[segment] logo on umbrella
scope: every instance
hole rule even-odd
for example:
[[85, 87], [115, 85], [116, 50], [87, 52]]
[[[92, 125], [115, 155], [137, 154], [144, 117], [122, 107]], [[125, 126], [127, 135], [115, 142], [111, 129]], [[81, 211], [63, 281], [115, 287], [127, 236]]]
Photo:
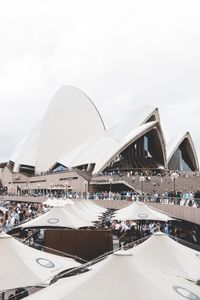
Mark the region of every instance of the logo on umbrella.
[[187, 289], [186, 289], [182, 287], [177, 286], [173, 286], [173, 289], [180, 295], [187, 299], [194, 300], [200, 300], [200, 297]]
[[47, 223], [51, 224], [55, 224], [59, 222], [59, 219], [55, 218], [51, 218], [47, 220]]
[[147, 218], [149, 216], [146, 214], [138, 214], [138, 217], [141, 218]]
[[43, 267], [48, 268], [54, 268], [55, 266], [55, 264], [51, 261], [47, 259], [43, 258], [38, 258], [37, 257], [36, 262]]

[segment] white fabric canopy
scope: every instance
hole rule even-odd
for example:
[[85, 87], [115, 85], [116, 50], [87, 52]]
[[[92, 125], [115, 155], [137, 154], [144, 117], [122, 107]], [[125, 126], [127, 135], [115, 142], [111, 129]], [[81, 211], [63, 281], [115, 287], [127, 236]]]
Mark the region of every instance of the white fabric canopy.
[[23, 228], [44, 227], [62, 227], [76, 229], [83, 227], [89, 227], [94, 226], [92, 223], [86, 220], [80, 219], [76, 216], [65, 210], [65, 208], [61, 207], [54, 207], [44, 214], [39, 216], [38, 217], [20, 225], [19, 227]]
[[131, 250], [135, 259], [144, 263], [148, 266], [153, 268], [166, 274], [174, 275], [196, 281], [200, 279], [200, 252], [189, 248], [175, 241], [162, 232], [157, 232], [141, 244]]
[[96, 200], [85, 200], [87, 203], [97, 211], [103, 213], [104, 213], [108, 210], [107, 209], [102, 207], [98, 205], [94, 202]]
[[35, 299], [40, 300], [46, 299], [51, 300], [100, 300], [104, 299], [115, 300], [125, 299], [130, 300], [134, 299], [139, 300], [153, 299], [154, 300], [167, 300], [171, 299], [176, 300], [183, 300], [187, 299], [196, 300], [200, 300], [199, 296], [200, 288], [194, 284], [184, 279], [173, 276], [163, 275], [163, 274], [145, 266], [145, 264], [139, 263], [127, 252], [124, 255], [122, 250], [121, 252], [110, 256], [103, 261], [93, 266], [93, 270], [84, 274], [78, 275], [73, 278], [68, 278], [62, 279], [49, 287], [27, 298], [31, 300]]
[[99, 217], [103, 214], [102, 213], [106, 211], [107, 210], [103, 208], [98, 206], [98, 205], [92, 203], [92, 201], [86, 200], [75, 200], [72, 205], [65, 205], [65, 209], [68, 213], [69, 212], [74, 215], [80, 219], [85, 220], [91, 222], [98, 221]]
[[79, 207], [77, 208], [79, 209], [87, 215], [89, 216], [89, 219], [94, 221], [99, 219], [102, 215], [102, 212], [98, 211], [94, 211], [94, 209], [83, 200], [75, 202], [75, 207]]
[[90, 212], [83, 211], [78, 205], [66, 205], [65, 208], [65, 210], [76, 216], [77, 218], [87, 221], [91, 222], [94, 221], [98, 220], [98, 216], [96, 217], [93, 216], [93, 213], [91, 216]]
[[158, 211], [149, 207], [144, 203], [142, 202], [137, 201], [135, 202], [134, 202], [130, 205], [117, 211], [114, 215], [112, 219], [115, 220], [154, 220], [163, 221], [174, 220], [174, 219], [165, 214], [161, 213]]
[[52, 207], [56, 207], [54, 206], [58, 207], [59, 206], [64, 207], [64, 206], [69, 204], [73, 204], [73, 201], [69, 199], [57, 198], [49, 198], [42, 204], [47, 205]]
[[48, 284], [53, 277], [57, 274], [67, 269], [79, 266], [81, 265], [72, 259], [59, 256], [34, 249], [23, 244], [12, 237], [12, 236], [2, 233], [0, 235], [0, 291], [21, 287], [32, 286], [43, 284]]

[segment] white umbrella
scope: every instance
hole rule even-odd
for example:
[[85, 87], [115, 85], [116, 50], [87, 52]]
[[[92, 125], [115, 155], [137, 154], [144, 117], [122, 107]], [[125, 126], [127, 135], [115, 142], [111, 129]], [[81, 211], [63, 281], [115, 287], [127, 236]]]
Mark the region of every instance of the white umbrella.
[[171, 299], [176, 300], [183, 300], [187, 299], [196, 300], [200, 300], [199, 295], [200, 288], [187, 280], [171, 276], [163, 275], [163, 274], [145, 266], [145, 264], [138, 264], [128, 252], [124, 253], [123, 252], [109, 256], [103, 261], [93, 266], [93, 270], [84, 274], [78, 275], [74, 278], [66, 278], [59, 281], [47, 288], [27, 298], [31, 300], [35, 299], [40, 300], [46, 299], [51, 300], [94, 300], [100, 300], [104, 299], [117, 300], [125, 299], [130, 300], [134, 299], [141, 300], [149, 299], [158, 300], [167, 300]]
[[73, 206], [74, 203], [75, 202], [68, 198], [62, 198], [64, 201], [65, 205], [69, 205], [72, 204]]
[[89, 216], [89, 219], [92, 219], [94, 221], [98, 220], [101, 216], [102, 214], [98, 212], [95, 212], [88, 207], [89, 206], [84, 203], [85, 202], [80, 201], [78, 202], [76, 202], [75, 205], [76, 206], [83, 212]]
[[84, 200], [87, 201], [91, 208], [92, 206], [93, 208], [93, 209], [99, 212], [104, 213], [108, 210], [107, 209], [102, 207], [98, 205], [94, 202], [96, 200], [91, 201], [93, 200]]
[[145, 241], [136, 247], [132, 248], [131, 251], [133, 254], [133, 258], [144, 263], [148, 266], [167, 274], [179, 276], [185, 278], [196, 281], [200, 279], [200, 252], [189, 248], [175, 241], [162, 232], [157, 232]]
[[77, 204], [81, 204], [83, 205], [91, 211], [97, 214], [101, 215], [107, 211], [108, 210], [104, 208], [99, 206], [100, 205], [96, 205], [92, 200], [81, 200], [76, 202]]
[[86, 211], [81, 210], [81, 208], [77, 205], [66, 205], [65, 208], [65, 210], [71, 213], [72, 214], [73, 214], [80, 219], [85, 220], [90, 222], [95, 221], [99, 218], [92, 217], [94, 216], [92, 215], [91, 217], [90, 214], [85, 212]]
[[114, 215], [112, 219], [115, 220], [155, 220], [168, 222], [166, 221], [170, 220], [174, 220], [174, 219], [165, 214], [161, 213], [158, 211], [149, 207], [145, 204], [142, 202], [137, 201], [125, 208], [118, 210]]
[[59, 206], [64, 207], [66, 205], [73, 204], [73, 201], [69, 200], [71, 199], [55, 198], [49, 198], [42, 204], [47, 205], [53, 207], [57, 207]]
[[79, 266], [81, 265], [71, 258], [67, 258], [52, 254], [47, 253], [27, 246], [18, 241], [11, 236], [6, 234], [1, 233], [0, 236], [0, 267], [1, 271], [0, 276], [0, 291], [2, 292], [9, 289], [14, 289], [20, 287], [32, 286], [39, 285], [44, 285], [48, 284], [53, 277], [57, 274], [67, 269]]
[[83, 227], [89, 227], [94, 226], [92, 223], [86, 220], [80, 219], [76, 216], [67, 211], [66, 211], [64, 207], [54, 207], [44, 214], [39, 216], [32, 220], [22, 224], [17, 227], [25, 228], [46, 227], [60, 227], [76, 229]]

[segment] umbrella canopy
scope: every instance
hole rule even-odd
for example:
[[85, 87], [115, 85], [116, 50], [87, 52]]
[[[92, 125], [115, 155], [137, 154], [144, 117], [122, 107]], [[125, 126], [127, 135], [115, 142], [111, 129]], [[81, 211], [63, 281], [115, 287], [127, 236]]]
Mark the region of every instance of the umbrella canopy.
[[84, 200], [86, 204], [90, 207], [92, 207], [90, 208], [97, 212], [104, 213], [108, 210], [107, 209], [100, 206], [93, 202], [95, 201], [93, 200], [94, 201], [90, 200]]
[[117, 300], [125, 299], [130, 300], [134, 299], [141, 300], [148, 299], [161, 300], [167, 300], [171, 299], [176, 300], [183, 300], [187, 299], [196, 300], [200, 300], [199, 296], [200, 288], [193, 283], [187, 281], [187, 280], [171, 276], [164, 275], [155, 271], [151, 268], [146, 267], [145, 264], [138, 264], [128, 252], [121, 251], [121, 253], [111, 255], [103, 261], [93, 266], [93, 270], [84, 274], [78, 275], [74, 278], [66, 278], [59, 281], [47, 288], [26, 299], [35, 300], [33, 299], [41, 300], [45, 299], [52, 300], [56, 299], [59, 300], [100, 300], [104, 299]]
[[74, 201], [70, 200], [72, 199], [66, 198], [62, 198], [63, 201], [64, 199], [65, 205], [71, 204], [74, 204]]
[[57, 198], [48, 198], [43, 204], [53, 207], [57, 206], [55, 207], [59, 207], [58, 206], [64, 207], [64, 206], [69, 204], [73, 204], [73, 201], [69, 199]]
[[18, 241], [11, 236], [6, 234], [1, 233], [0, 236], [0, 267], [1, 270], [0, 275], [0, 292], [10, 289], [14, 289], [20, 287], [33, 286], [42, 284], [48, 284], [52, 278], [57, 274], [65, 270], [75, 267], [80, 266], [80, 264], [70, 258], [67, 258], [44, 252], [27, 246]]
[[166, 221], [170, 220], [174, 220], [174, 219], [165, 214], [161, 213], [158, 211], [149, 207], [145, 204], [142, 202], [137, 201], [126, 207], [121, 209], [116, 212], [112, 219], [115, 220], [155, 220], [168, 222]]
[[38, 217], [20, 225], [19, 227], [23, 228], [48, 227], [60, 227], [76, 229], [83, 227], [89, 227], [94, 226], [92, 223], [86, 220], [80, 219], [76, 216], [67, 211], [66, 211], [64, 207], [54, 207], [44, 214], [39, 216]]
[[74, 203], [74, 205], [65, 205], [65, 209], [76, 216], [81, 219], [86, 220], [91, 222], [98, 221], [99, 217], [107, 210], [105, 209], [100, 207], [88, 200], [76, 200]]
[[131, 251], [135, 260], [141, 261], [150, 267], [152, 267], [156, 270], [160, 271], [166, 274], [174, 275], [196, 281], [200, 279], [200, 252], [189, 248], [175, 241], [162, 232], [155, 233], [148, 239], [136, 247], [132, 248]]
[[102, 214], [106, 212], [107, 210], [107, 209], [100, 206], [94, 203], [95, 200], [76, 200], [75, 203], [77, 204], [81, 204], [83, 205], [91, 211], [96, 212], [94, 213]]
[[75, 202], [75, 206], [76, 206], [83, 212], [90, 217], [88, 218], [91, 219], [93, 221], [95, 221], [99, 219], [102, 215], [102, 213], [97, 211], [92, 210], [90, 206], [89, 208], [88, 206], [89, 205], [84, 202], [80, 201], [76, 203]]
[[65, 208], [65, 210], [69, 212], [74, 215], [80, 219], [91, 222], [94, 221], [98, 220], [98, 217], [96, 218], [88, 212], [88, 213], [85, 211], [81, 210], [81, 208], [77, 205], [66, 205]]

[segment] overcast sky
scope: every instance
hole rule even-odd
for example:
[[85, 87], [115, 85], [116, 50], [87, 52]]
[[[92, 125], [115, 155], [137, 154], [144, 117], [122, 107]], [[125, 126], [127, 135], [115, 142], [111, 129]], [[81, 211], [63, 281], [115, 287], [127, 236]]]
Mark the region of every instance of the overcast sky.
[[61, 85], [72, 85], [84, 91], [93, 101], [99, 109], [107, 127], [116, 120], [128, 110], [147, 105], [159, 107], [163, 129], [167, 141], [180, 132], [190, 131], [197, 150], [200, 154], [199, 122], [200, 103], [200, 1], [186, 0], [119, 0], [70, 0], [8, 0], [0, 2], [0, 109], [1, 113], [0, 122], [0, 161], [7, 160], [17, 144], [38, 122], [42, 117], [53, 95]]

